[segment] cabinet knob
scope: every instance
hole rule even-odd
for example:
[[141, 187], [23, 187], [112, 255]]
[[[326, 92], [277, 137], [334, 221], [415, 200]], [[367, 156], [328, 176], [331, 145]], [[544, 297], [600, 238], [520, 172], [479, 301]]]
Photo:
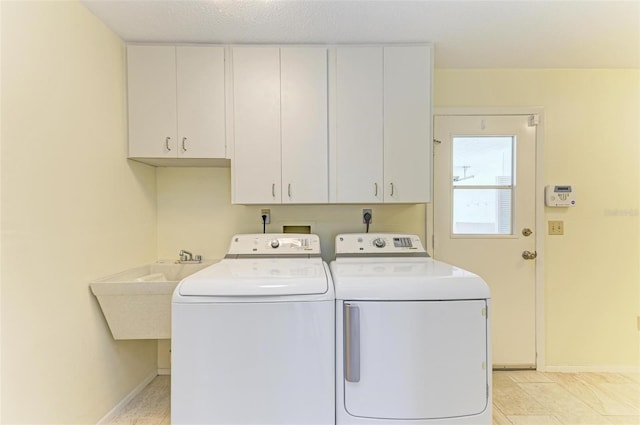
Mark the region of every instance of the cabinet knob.
[[171, 151], [170, 144], [169, 146], [170, 138], [171, 137], [166, 137], [165, 142], [165, 144], [167, 151]]

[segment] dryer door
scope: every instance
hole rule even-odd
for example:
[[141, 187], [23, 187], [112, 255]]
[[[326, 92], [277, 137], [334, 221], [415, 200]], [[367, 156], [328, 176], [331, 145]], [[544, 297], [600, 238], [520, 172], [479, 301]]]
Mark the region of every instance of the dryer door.
[[344, 402], [347, 413], [358, 417], [388, 419], [435, 419], [480, 414], [488, 407], [488, 382], [489, 364], [487, 342], [487, 304], [485, 300], [462, 300], [458, 301], [409, 301], [393, 302], [357, 301], [344, 303]]

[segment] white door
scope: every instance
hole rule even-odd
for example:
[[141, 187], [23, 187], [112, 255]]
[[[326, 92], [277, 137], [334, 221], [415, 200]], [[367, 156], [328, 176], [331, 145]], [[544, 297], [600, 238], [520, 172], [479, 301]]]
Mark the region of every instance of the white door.
[[418, 203], [431, 201], [431, 121], [424, 117], [431, 117], [431, 46], [396, 46], [384, 48], [384, 203]]
[[145, 46], [129, 45], [127, 49], [128, 93], [129, 137], [129, 157], [148, 158], [177, 157], [177, 123], [175, 46]]
[[491, 305], [490, 309], [493, 362], [494, 368], [507, 367], [536, 367], [535, 336], [535, 187], [536, 127], [529, 124], [529, 115], [506, 116], [435, 116], [434, 136], [437, 141], [434, 148], [434, 258], [471, 271], [481, 276], [491, 288]]
[[281, 71], [281, 101], [282, 203], [328, 203], [328, 132], [327, 109], [327, 49], [322, 47], [288, 47], [280, 49]]
[[383, 47], [338, 47], [337, 52], [336, 75], [336, 196], [337, 202], [360, 203], [378, 203], [383, 202]]
[[345, 345], [344, 407], [352, 416], [392, 420], [410, 420], [460, 417], [482, 413], [487, 407], [488, 399], [487, 340], [486, 300], [455, 300], [451, 301], [349, 301], [344, 303], [345, 336], [343, 340]]
[[184, 158], [225, 158], [225, 101], [224, 48], [216, 46], [178, 46], [176, 50], [177, 66], [178, 155]]
[[256, 203], [269, 204], [281, 202], [281, 134], [280, 119], [281, 115], [280, 94], [280, 53], [278, 47], [234, 47], [232, 51], [233, 69], [234, 126], [235, 136], [232, 161], [233, 203]]

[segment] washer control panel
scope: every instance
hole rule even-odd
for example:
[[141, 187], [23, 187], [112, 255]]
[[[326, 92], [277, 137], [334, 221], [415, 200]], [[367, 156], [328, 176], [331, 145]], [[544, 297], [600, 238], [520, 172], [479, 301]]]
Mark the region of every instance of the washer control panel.
[[354, 234], [341, 234], [336, 237], [336, 254], [362, 254], [385, 253], [390, 254], [413, 253], [426, 253], [418, 235], [386, 233], [356, 233]]
[[299, 255], [321, 254], [319, 237], [314, 234], [270, 234], [239, 234], [232, 237], [228, 255]]

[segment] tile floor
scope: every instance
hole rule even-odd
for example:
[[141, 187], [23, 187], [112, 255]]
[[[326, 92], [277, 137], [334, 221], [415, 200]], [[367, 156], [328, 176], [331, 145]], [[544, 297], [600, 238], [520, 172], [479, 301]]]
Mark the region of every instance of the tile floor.
[[[640, 374], [588, 373], [546, 373], [531, 371], [498, 371], [493, 373], [493, 425], [640, 425]], [[110, 424], [116, 425], [170, 425], [170, 376], [158, 376], [135, 398], [126, 407]]]

